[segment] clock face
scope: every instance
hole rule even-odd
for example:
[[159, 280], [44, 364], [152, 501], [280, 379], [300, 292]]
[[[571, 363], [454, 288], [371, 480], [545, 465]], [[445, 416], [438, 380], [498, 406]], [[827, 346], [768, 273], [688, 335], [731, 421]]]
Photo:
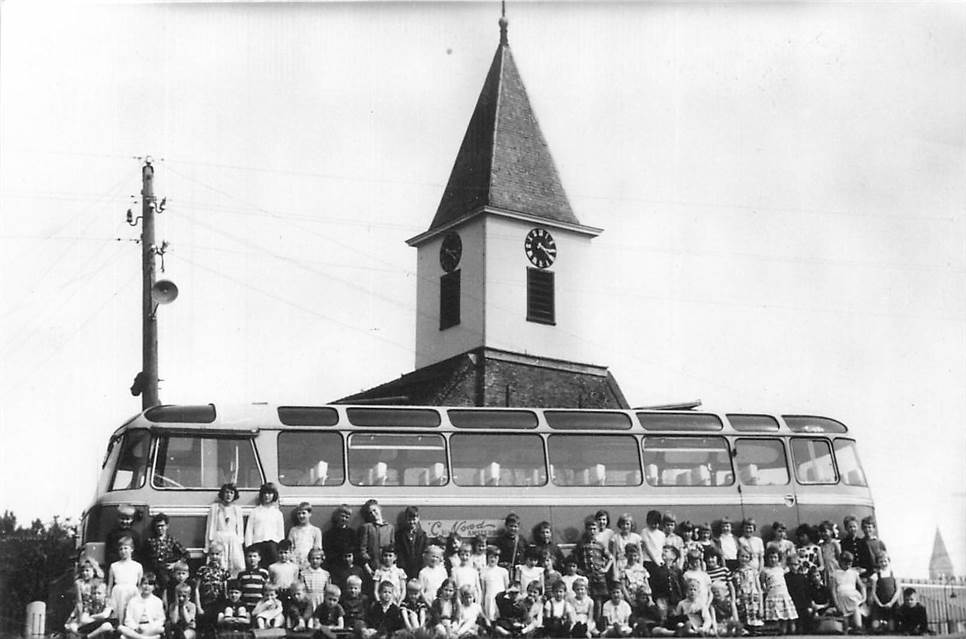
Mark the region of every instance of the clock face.
[[524, 246], [526, 255], [532, 264], [542, 269], [548, 268], [554, 261], [557, 254], [557, 250], [555, 242], [551, 234], [546, 229], [540, 228], [535, 228], [530, 231], [526, 237]]
[[460, 236], [455, 232], [450, 232], [443, 239], [440, 249], [440, 264], [444, 271], [449, 272], [453, 271], [460, 263], [462, 251], [462, 244]]

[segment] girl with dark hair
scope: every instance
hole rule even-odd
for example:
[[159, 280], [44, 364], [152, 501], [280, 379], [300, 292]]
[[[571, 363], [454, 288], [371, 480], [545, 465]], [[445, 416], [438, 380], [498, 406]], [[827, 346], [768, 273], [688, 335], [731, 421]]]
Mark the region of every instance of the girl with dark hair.
[[285, 537], [283, 517], [279, 507], [279, 494], [275, 485], [270, 482], [262, 485], [259, 490], [256, 507], [252, 511], [248, 518], [245, 530], [245, 544], [246, 548], [254, 546], [259, 550], [261, 567], [266, 568], [278, 560], [277, 544]]
[[226, 483], [221, 486], [218, 495], [218, 499], [210, 506], [206, 527], [205, 547], [209, 549], [214, 543], [220, 544], [223, 550], [221, 560], [222, 568], [226, 569], [232, 578], [240, 571], [244, 569], [243, 537], [244, 536], [243, 517], [241, 510], [234, 502], [238, 499], [239, 494], [237, 489], [233, 483]]

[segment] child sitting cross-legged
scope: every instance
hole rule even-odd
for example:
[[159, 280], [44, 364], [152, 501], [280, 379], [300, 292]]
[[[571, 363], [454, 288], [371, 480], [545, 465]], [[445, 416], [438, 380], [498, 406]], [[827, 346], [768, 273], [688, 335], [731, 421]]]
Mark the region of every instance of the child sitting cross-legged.
[[437, 595], [430, 606], [430, 615], [429, 626], [435, 636], [440, 638], [451, 639], [455, 638], [454, 629], [458, 611], [458, 604], [456, 600], [456, 590], [454, 582], [447, 578], [442, 582], [437, 591]]
[[483, 614], [481, 606], [476, 600], [477, 592], [473, 585], [463, 584], [458, 591], [458, 599], [457, 616], [453, 625], [453, 634], [459, 639], [476, 639], [488, 626], [487, 621]]
[[352, 575], [346, 579], [346, 588], [342, 595], [340, 602], [342, 608], [344, 612], [344, 624], [346, 629], [354, 631], [365, 626], [365, 615], [369, 605], [369, 600], [367, 596], [362, 593], [362, 580], [359, 576]]
[[278, 597], [277, 587], [270, 583], [266, 583], [263, 588], [263, 597], [254, 607], [250, 613], [254, 621], [254, 627], [258, 629], [275, 628], [281, 628], [284, 624], [284, 611], [283, 606]]
[[526, 623], [528, 612], [524, 594], [519, 591], [519, 582], [511, 582], [506, 589], [495, 596], [495, 603], [498, 613], [493, 629], [495, 635], [502, 637], [521, 637]]
[[406, 594], [400, 606], [405, 630], [405, 635], [409, 637], [414, 637], [416, 632], [424, 628], [427, 620], [428, 612], [428, 607], [423, 599], [421, 586], [418, 580], [412, 579], [406, 583]]
[[192, 587], [183, 581], [175, 587], [174, 600], [169, 604], [166, 628], [166, 636], [170, 639], [195, 639], [196, 634], [197, 609], [192, 599]]
[[251, 620], [249, 611], [242, 599], [242, 591], [241, 586], [237, 580], [229, 580], [226, 587], [227, 600], [217, 613], [217, 628], [229, 631], [247, 629], [251, 624]]
[[573, 626], [575, 613], [573, 605], [566, 599], [567, 585], [563, 580], [559, 579], [551, 584], [550, 591], [550, 596], [544, 605], [543, 621], [544, 635], [550, 637], [569, 637]]
[[140, 581], [138, 594], [131, 598], [126, 607], [123, 623], [118, 629], [119, 633], [127, 639], [159, 639], [163, 636], [165, 617], [162, 601], [153, 594], [156, 584], [156, 577], [153, 573], [149, 572], [143, 575]]
[[630, 625], [631, 607], [624, 599], [621, 588], [613, 585], [610, 590], [610, 598], [601, 605], [601, 616], [600, 623], [602, 637], [627, 637], [631, 635], [633, 629]]
[[307, 588], [303, 582], [296, 582], [291, 588], [288, 600], [284, 606], [285, 628], [289, 630], [297, 632], [307, 630], [314, 611], [314, 607], [309, 597]]
[[706, 636], [711, 636], [715, 634], [715, 621], [708, 602], [705, 598], [702, 584], [695, 580], [688, 580], [687, 585], [687, 591], [686, 598], [678, 603], [671, 618], [676, 624], [678, 635], [691, 636], [699, 635]]
[[317, 634], [327, 639], [335, 639], [338, 632], [344, 630], [344, 610], [339, 602], [342, 594], [338, 586], [330, 584], [325, 589], [323, 602], [316, 607], [310, 623], [311, 627], [317, 630]]
[[589, 639], [597, 634], [594, 613], [595, 604], [588, 594], [588, 580], [582, 576], [578, 576], [572, 586], [574, 595], [571, 601], [574, 611], [574, 621], [571, 631], [571, 637], [578, 639]]
[[712, 598], [712, 611], [719, 634], [727, 636], [740, 636], [742, 632], [742, 626], [739, 620], [731, 584], [721, 581], [713, 581], [711, 586]]
[[361, 636], [365, 639], [388, 639], [405, 627], [400, 608], [395, 602], [395, 585], [390, 581], [379, 581], [377, 588], [377, 600], [368, 608], [365, 619], [365, 627], [361, 628]]
[[113, 611], [107, 596], [106, 584], [100, 579], [93, 579], [89, 585], [89, 594], [84, 596], [77, 609], [72, 614], [65, 627], [72, 635], [80, 635], [91, 639], [114, 631], [113, 616]]

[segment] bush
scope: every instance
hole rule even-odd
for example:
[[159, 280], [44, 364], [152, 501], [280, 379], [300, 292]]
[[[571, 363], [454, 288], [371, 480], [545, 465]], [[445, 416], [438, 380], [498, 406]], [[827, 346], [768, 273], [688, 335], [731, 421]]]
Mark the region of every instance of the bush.
[[[34, 600], [45, 601], [63, 594], [52, 592], [50, 585], [54, 581], [70, 583], [70, 579], [64, 580], [64, 575], [74, 571], [76, 525], [69, 520], [62, 521], [56, 516], [46, 525], [37, 518], [26, 528], [18, 526], [15, 514], [5, 510], [0, 520], [0, 617], [3, 621], [4, 631], [18, 631], [23, 624], [26, 604]], [[48, 623], [48, 629], [57, 629], [57, 619]], [[49, 620], [58, 606], [48, 610]]]

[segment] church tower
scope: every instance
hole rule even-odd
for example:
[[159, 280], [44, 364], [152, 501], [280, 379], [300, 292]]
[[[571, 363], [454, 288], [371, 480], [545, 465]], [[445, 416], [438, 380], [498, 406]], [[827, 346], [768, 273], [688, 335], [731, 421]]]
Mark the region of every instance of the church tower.
[[585, 278], [592, 255], [591, 240], [603, 231], [580, 223], [571, 207], [510, 50], [505, 13], [500, 19], [500, 40], [430, 228], [406, 241], [417, 250], [417, 315], [415, 371], [399, 379], [340, 400], [487, 406], [625, 407], [627, 402], [607, 368], [593, 364], [585, 319], [594, 311], [581, 303], [580, 290], [594, 285]]
[[591, 241], [602, 229], [582, 225], [573, 212], [515, 64], [507, 39], [507, 19], [500, 17], [500, 40], [437, 210], [428, 230], [407, 241], [418, 253], [416, 368], [422, 367], [480, 347], [569, 361], [584, 362], [589, 357], [580, 320], [588, 314], [577, 298], [581, 275], [591, 255]]

